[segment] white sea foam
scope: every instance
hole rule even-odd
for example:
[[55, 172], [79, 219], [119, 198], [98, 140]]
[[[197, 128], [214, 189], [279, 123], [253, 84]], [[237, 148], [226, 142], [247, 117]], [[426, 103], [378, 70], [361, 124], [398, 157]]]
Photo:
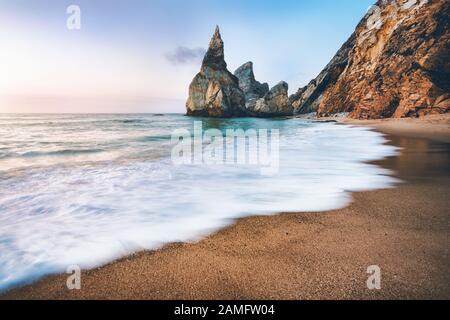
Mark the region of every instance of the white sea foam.
[[[47, 124], [40, 124], [38, 129], [16, 123], [12, 126], [26, 142], [36, 129], [44, 133], [40, 146], [39, 139], [27, 142], [29, 147], [23, 147], [14, 132], [0, 130], [1, 150], [20, 158], [23, 150], [41, 152], [70, 149], [62, 142], [65, 135], [72, 136], [71, 146], [105, 150], [96, 158], [88, 158], [81, 161], [72, 154], [61, 154], [57, 160], [54, 153], [48, 156], [46, 166], [40, 163], [19, 168], [2, 166], [4, 159], [0, 161], [0, 290], [34, 280], [50, 273], [63, 272], [70, 265], [92, 268], [139, 250], [154, 249], [171, 242], [194, 240], [230, 224], [232, 220], [240, 217], [302, 211], [317, 212], [344, 207], [351, 201], [351, 192], [391, 187], [397, 182], [388, 171], [366, 162], [397, 154], [396, 148], [386, 145], [383, 135], [366, 129], [325, 123], [314, 123], [302, 120], [227, 120], [205, 123], [210, 126], [257, 127], [281, 128], [280, 171], [276, 176], [262, 176], [258, 168], [237, 166], [209, 167], [192, 165], [175, 168], [170, 162], [171, 141], [155, 141], [148, 135], [168, 136], [174, 128], [183, 127], [190, 128], [192, 120], [178, 116], [165, 116], [157, 120], [143, 116], [147, 123], [117, 122], [116, 116], [105, 120], [109, 125], [94, 123], [88, 125], [76, 122], [46, 129]], [[95, 144], [85, 144], [92, 132], [97, 132]], [[112, 156], [105, 161], [105, 154]]]

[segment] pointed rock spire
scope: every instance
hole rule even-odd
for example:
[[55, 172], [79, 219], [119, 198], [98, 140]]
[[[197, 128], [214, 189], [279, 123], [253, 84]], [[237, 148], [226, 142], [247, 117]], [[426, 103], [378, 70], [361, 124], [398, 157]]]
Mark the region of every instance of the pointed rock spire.
[[247, 115], [245, 107], [245, 95], [239, 87], [239, 82], [237, 78], [227, 70], [227, 65], [224, 58], [224, 44], [221, 38], [219, 27], [217, 26], [210, 42], [208, 50], [204, 58], [200, 72], [194, 78], [189, 88], [189, 97], [186, 106], [188, 115], [195, 116], [226, 117], [235, 117]]
[[210, 67], [217, 70], [226, 70], [227, 66], [224, 55], [224, 45], [223, 41], [221, 37], [219, 26], [216, 26], [215, 31], [211, 39], [208, 50], [205, 56], [203, 61], [202, 68]]
[[221, 38], [220, 31], [220, 29], [218, 25], [216, 25], [214, 33], [213, 38]]

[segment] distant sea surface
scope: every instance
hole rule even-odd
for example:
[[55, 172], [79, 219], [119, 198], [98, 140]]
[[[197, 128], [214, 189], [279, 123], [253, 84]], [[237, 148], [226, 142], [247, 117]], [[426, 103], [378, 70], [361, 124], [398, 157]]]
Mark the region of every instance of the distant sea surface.
[[[351, 201], [351, 192], [391, 187], [397, 182], [388, 171], [368, 162], [396, 155], [398, 149], [389, 145], [381, 134], [367, 129], [298, 119], [195, 119], [175, 114], [126, 114], [96, 115], [90, 114], [72, 115], [0, 114], [0, 291], [36, 280], [48, 274], [65, 272], [68, 266], [77, 265], [83, 268], [92, 268], [137, 251], [155, 249], [171, 242], [196, 240], [229, 224], [236, 218], [254, 215], [268, 215], [283, 212], [318, 212], [344, 207]], [[259, 167], [245, 165], [217, 166], [193, 165], [174, 166], [171, 155], [174, 144], [170, 138], [175, 129], [186, 129], [193, 133], [194, 121], [201, 120], [204, 129], [216, 128], [225, 133], [225, 129], [278, 129], [280, 133], [279, 171], [273, 175], [262, 175]]]

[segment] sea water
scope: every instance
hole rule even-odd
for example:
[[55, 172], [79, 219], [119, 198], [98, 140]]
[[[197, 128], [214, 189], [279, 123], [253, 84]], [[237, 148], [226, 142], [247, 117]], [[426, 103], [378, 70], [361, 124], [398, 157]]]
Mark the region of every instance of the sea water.
[[[195, 119], [175, 114], [58, 115], [0, 114], [0, 291], [36, 280], [48, 274], [65, 272], [68, 266], [77, 265], [83, 268], [92, 268], [137, 251], [155, 249], [171, 242], [197, 240], [231, 223], [237, 218], [255, 215], [269, 215], [284, 212], [319, 212], [344, 207], [350, 203], [352, 192], [392, 187], [396, 182], [390, 172], [368, 162], [397, 154], [397, 148], [388, 145], [382, 134], [363, 128], [298, 119]], [[208, 166], [203, 164], [174, 165], [171, 156], [174, 144], [171, 138], [173, 132], [180, 129], [193, 130], [195, 121], [202, 121], [203, 129], [266, 129], [279, 131], [279, 169], [275, 174], [262, 175], [259, 169], [243, 165]]]

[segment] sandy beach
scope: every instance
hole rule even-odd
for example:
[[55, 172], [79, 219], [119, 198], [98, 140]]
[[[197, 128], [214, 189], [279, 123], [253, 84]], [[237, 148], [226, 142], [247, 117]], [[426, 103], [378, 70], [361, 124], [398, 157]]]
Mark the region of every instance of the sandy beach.
[[338, 121], [342, 123], [356, 125], [369, 126], [387, 134], [398, 135], [405, 137], [424, 138], [443, 142], [450, 143], [450, 118], [447, 113], [442, 115], [431, 115], [421, 118], [407, 118], [399, 119], [393, 118], [378, 120], [367, 120], [343, 119]]
[[[24, 1], [0, 1], [1, 28], [0, 91], [0, 301], [12, 300], [175, 300], [176, 308], [159, 310], [176, 316], [255, 315], [281, 315], [273, 307], [239, 303], [248, 300], [290, 300], [295, 305], [304, 300], [450, 300], [450, 0], [393, 0], [309, 1], [248, 1], [237, 6], [225, 1], [109, 1], [107, 10], [98, 0], [75, 3], [35, 0], [31, 6]], [[230, 307], [213, 309], [178, 300], [231, 300]]]
[[[450, 213], [450, 172], [449, 168], [450, 146], [444, 142], [450, 142], [449, 117], [436, 117], [423, 120], [345, 121], [351, 124], [372, 126], [388, 134], [389, 142], [404, 149], [399, 157], [386, 159], [376, 163], [395, 172], [394, 176], [404, 181], [397, 188], [352, 194], [354, 202], [347, 208], [323, 213], [293, 213], [242, 219], [226, 229], [195, 243], [176, 243], [155, 251], [139, 253], [94, 270], [82, 271], [82, 290], [69, 291], [66, 287], [67, 274], [52, 276], [31, 285], [8, 292], [0, 299], [423, 299], [450, 299], [449, 253]], [[367, 267], [378, 264], [382, 273], [381, 290], [368, 290], [366, 283], [368, 276]]]

